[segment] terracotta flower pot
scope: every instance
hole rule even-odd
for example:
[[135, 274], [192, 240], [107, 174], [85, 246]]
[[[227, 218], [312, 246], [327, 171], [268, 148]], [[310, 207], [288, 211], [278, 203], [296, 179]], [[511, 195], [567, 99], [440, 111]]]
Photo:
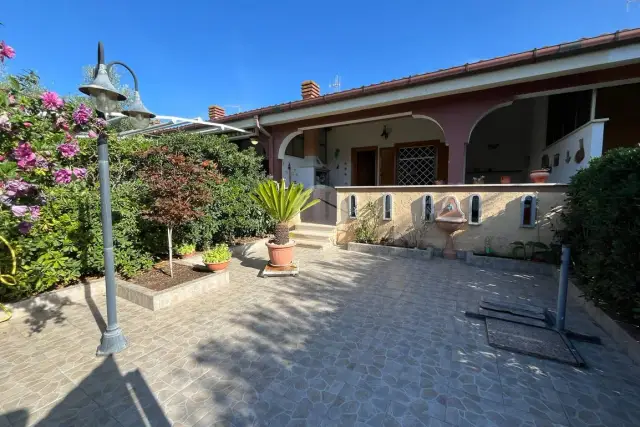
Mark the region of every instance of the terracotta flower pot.
[[229, 258], [229, 260], [216, 263], [205, 263], [205, 264], [210, 271], [218, 272], [221, 271], [225, 270], [228, 266], [231, 260]]
[[511, 182], [511, 177], [509, 176], [501, 176], [500, 180], [501, 182], [501, 184], [510, 184]]
[[272, 242], [274, 241], [269, 241], [265, 243], [268, 249], [269, 256], [270, 262], [269, 260], [270, 265], [278, 267], [279, 266], [288, 266], [292, 264], [293, 260], [293, 249], [296, 244], [294, 240], [289, 240], [288, 244], [282, 245], [278, 245]]
[[539, 170], [534, 170], [530, 172], [530, 176], [531, 180], [535, 183], [543, 183], [547, 182], [549, 175], [550, 175], [547, 169], [537, 169]]
[[183, 259], [191, 257], [195, 255], [195, 251], [190, 253], [184, 254], [177, 254], [179, 258]]

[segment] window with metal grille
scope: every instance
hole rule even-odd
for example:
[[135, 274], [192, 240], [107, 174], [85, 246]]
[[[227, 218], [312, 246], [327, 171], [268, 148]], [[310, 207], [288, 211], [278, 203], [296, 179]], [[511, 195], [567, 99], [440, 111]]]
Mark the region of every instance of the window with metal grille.
[[424, 196], [423, 201], [423, 220], [427, 222], [432, 222], [433, 220], [434, 206], [433, 201], [433, 197], [429, 194], [428, 194]]
[[385, 194], [383, 197], [383, 220], [391, 220], [392, 218], [392, 210], [393, 202], [392, 195], [390, 194]]
[[357, 216], [357, 202], [356, 195], [352, 193], [349, 197], [349, 217], [352, 218], [356, 218]]
[[474, 225], [479, 225], [481, 222], [481, 203], [480, 196], [476, 194], [471, 195], [469, 202], [469, 207], [470, 215], [469, 224]]
[[407, 147], [399, 148], [398, 152], [397, 167], [397, 185], [428, 185], [433, 184], [436, 178], [437, 151], [434, 146], [420, 146], [416, 147]]

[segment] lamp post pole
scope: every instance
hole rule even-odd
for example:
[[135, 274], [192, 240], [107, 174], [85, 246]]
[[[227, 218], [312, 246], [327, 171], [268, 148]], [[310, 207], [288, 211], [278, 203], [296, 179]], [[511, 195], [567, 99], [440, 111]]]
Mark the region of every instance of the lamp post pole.
[[[100, 345], [97, 350], [97, 355], [108, 355], [122, 351], [127, 347], [128, 343], [117, 321], [117, 308], [111, 208], [108, 145], [108, 138], [103, 126], [98, 137], [98, 158], [102, 225], [104, 256], [107, 314], [107, 327], [103, 333]], [[135, 85], [135, 91], [133, 101], [122, 113], [128, 117], [135, 128], [140, 129], [146, 128], [155, 115], [145, 108], [138, 91], [138, 80], [132, 69], [123, 62], [115, 61], [105, 66], [103, 46], [99, 41], [98, 46], [98, 63], [91, 83], [83, 85], [79, 88], [81, 92], [92, 97], [96, 103], [96, 110], [99, 118], [105, 121], [108, 114], [117, 110], [119, 102], [126, 100], [126, 96], [118, 92], [109, 79], [108, 69], [117, 64], [123, 66], [132, 74]]]
[[[115, 272], [112, 227], [108, 147], [108, 138], [102, 129], [98, 137], [98, 158], [102, 225], [106, 291], [107, 313], [107, 327], [103, 333], [100, 345], [97, 351], [97, 355], [107, 355], [120, 352], [126, 348], [128, 343], [117, 321], [117, 308], [116, 293]], [[101, 112], [97, 112], [100, 118], [105, 119], [105, 115]]]

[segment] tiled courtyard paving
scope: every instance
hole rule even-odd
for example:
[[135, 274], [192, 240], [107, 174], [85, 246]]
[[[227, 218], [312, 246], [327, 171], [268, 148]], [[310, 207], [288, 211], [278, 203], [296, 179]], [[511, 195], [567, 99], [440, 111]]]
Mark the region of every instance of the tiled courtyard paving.
[[47, 316], [16, 318], [0, 327], [0, 426], [169, 426], [255, 425], [372, 426], [598, 426], [625, 427], [640, 426], [640, 370], [577, 308], [569, 307], [568, 327], [577, 331], [602, 336], [605, 345], [575, 344], [591, 367], [585, 370], [497, 350], [487, 346], [484, 323], [463, 317], [464, 309], [475, 308], [480, 296], [495, 296], [553, 307], [556, 285], [552, 279], [477, 269], [456, 261], [379, 258], [335, 249], [324, 252], [298, 250], [303, 272], [298, 278], [258, 278], [258, 272], [266, 255], [263, 251], [232, 261], [230, 284], [207, 296], [155, 313], [119, 299], [120, 322], [131, 344], [127, 351], [103, 360], [94, 356], [105, 306], [102, 297], [81, 304], [68, 302]]

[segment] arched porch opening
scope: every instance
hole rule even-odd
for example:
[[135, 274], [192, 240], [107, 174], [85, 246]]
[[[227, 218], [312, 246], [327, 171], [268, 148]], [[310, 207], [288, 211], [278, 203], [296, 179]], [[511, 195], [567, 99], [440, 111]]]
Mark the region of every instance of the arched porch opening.
[[509, 183], [524, 183], [529, 182], [528, 174], [531, 169], [539, 168], [539, 165], [533, 164], [531, 159], [540, 144], [544, 144], [546, 132], [546, 106], [543, 98], [529, 98], [497, 105], [486, 112], [476, 123], [470, 133], [465, 159], [465, 183], [470, 184], [482, 182], [489, 184]]

